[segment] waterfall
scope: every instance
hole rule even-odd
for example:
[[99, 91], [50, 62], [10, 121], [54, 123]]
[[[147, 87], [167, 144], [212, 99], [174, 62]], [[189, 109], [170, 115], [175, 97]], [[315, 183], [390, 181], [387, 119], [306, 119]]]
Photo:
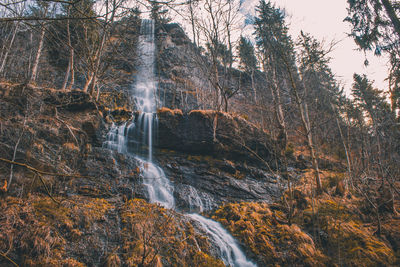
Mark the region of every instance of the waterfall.
[[199, 215], [200, 214], [189, 214], [188, 216], [199, 223], [202, 228], [206, 233], [206, 234], [210, 236], [214, 243], [218, 245], [219, 252], [225, 264], [229, 266], [254, 267], [257, 265], [247, 260], [246, 257], [239, 247], [235, 239], [218, 223], [212, 220]]
[[[120, 153], [128, 153], [134, 155], [141, 163], [141, 175], [147, 190], [150, 203], [158, 203], [166, 208], [172, 209], [175, 208], [175, 202], [173, 194], [174, 187], [160, 167], [153, 163], [153, 147], [154, 131], [156, 131], [157, 123], [156, 83], [154, 65], [155, 67], [155, 52], [154, 21], [143, 18], [142, 22], [138, 48], [139, 52], [139, 65], [134, 85], [130, 92], [139, 113], [133, 121], [120, 126], [114, 125], [108, 134], [105, 145], [112, 150], [116, 150]], [[197, 221], [200, 226], [218, 248], [225, 265], [235, 266], [252, 267], [256, 265], [246, 259], [245, 255], [240, 249], [233, 237], [218, 223], [197, 214], [186, 215], [193, 220]], [[200, 211], [202, 208], [202, 201], [196, 201], [193, 203], [200, 203]]]

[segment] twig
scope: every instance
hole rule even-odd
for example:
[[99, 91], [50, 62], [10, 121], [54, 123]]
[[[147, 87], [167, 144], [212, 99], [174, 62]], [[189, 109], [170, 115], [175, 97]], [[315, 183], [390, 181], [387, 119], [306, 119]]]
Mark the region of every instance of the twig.
[[76, 137], [71, 129], [67, 123], [59, 118], [58, 116], [58, 112], [56, 107], [55, 110], [55, 118], [66, 126], [74, 139], [78, 147], [79, 147], [80, 144], [79, 143]]
[[[246, 149], [249, 152], [259, 160], [266, 165], [266, 166], [272, 173], [276, 174], [276, 172], [274, 172], [270, 166], [267, 161], [266, 161], [256, 152], [243, 143], [239, 142], [240, 141], [234, 140], [232, 137], [231, 141], [232, 141]], [[218, 134], [221, 136], [227, 138], [229, 138], [229, 136], [221, 134]]]
[[20, 266], [16, 263], [5, 254], [1, 252], [0, 253], [1, 257], [2, 256], [9, 261], [15, 266], [19, 267]]
[[36, 173], [43, 185], [46, 191], [46, 192], [51, 199], [56, 203], [59, 205], [62, 203], [60, 202], [55, 199], [54, 199], [49, 190], [43, 179], [42, 175], [41, 175], [38, 173]]

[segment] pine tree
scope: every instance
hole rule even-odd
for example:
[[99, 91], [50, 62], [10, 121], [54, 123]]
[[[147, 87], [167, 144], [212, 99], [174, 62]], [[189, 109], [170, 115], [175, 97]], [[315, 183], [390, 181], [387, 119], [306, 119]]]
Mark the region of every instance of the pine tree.
[[352, 28], [351, 35], [354, 39], [355, 43], [364, 51], [374, 51], [375, 55], [380, 55], [383, 53], [389, 54], [391, 66], [389, 76], [389, 86], [391, 102], [391, 108], [393, 112], [397, 112], [400, 102], [400, 21], [399, 16], [400, 10], [400, 6], [397, 1], [383, 0], [348, 0], [348, 16], [344, 20], [352, 24]]
[[161, 25], [169, 23], [172, 19], [169, 17], [168, 13], [169, 11], [167, 7], [162, 5], [162, 2], [156, 1], [149, 1], [151, 5], [151, 17], [155, 22], [157, 25]]
[[257, 69], [258, 62], [255, 53], [254, 47], [250, 40], [242, 36], [240, 38], [238, 50], [239, 54], [240, 62], [240, 66], [249, 76], [250, 74], [252, 89], [254, 93], [254, 102], [257, 103], [257, 92], [255, 86], [254, 74]]
[[257, 69], [257, 63], [258, 65], [257, 59], [255, 55], [255, 52], [254, 47], [250, 40], [242, 36], [240, 38], [238, 50], [239, 54], [240, 62], [240, 67], [246, 72], [250, 73], [255, 70]]

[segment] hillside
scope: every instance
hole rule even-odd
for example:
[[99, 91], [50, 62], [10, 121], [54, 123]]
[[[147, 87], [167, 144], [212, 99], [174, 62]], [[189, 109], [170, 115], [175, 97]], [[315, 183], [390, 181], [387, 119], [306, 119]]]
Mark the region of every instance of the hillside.
[[[243, 36], [233, 40], [235, 2], [199, 1], [171, 6], [167, 3], [149, 2], [151, 19], [145, 19], [139, 7], [126, 6], [124, 1], [96, 3], [111, 13], [101, 14], [91, 1], [34, 3], [30, 7], [20, 6], [22, 2], [7, 4], [6, 9], [27, 8], [28, 15], [12, 16], [6, 12], [0, 18], [0, 84], [0, 266], [229, 266], [234, 267], [281, 266], [400, 266], [400, 129], [399, 102], [395, 66], [389, 76], [391, 83], [388, 93], [376, 88], [366, 75], [355, 74], [350, 98], [346, 95], [329, 66], [329, 50], [309, 34], [303, 33], [295, 40], [288, 34], [284, 11], [269, 2], [259, 1], [253, 20], [255, 43]], [[193, 31], [188, 34], [170, 16], [183, 10]]]
[[[101, 147], [110, 125], [103, 107], [92, 101], [88, 95], [79, 91], [64, 91], [1, 83], [2, 120], [1, 161], [3, 172], [1, 235], [2, 266], [12, 266], [12, 260], [20, 265], [35, 266], [41, 264], [56, 266], [100, 265], [113, 266], [125, 265], [134, 266], [143, 258], [143, 248], [147, 246], [151, 251], [145, 261], [154, 256], [165, 265], [216, 266], [218, 257], [205, 236], [195, 230], [191, 222], [181, 214], [144, 201], [148, 197], [141, 186], [140, 173], [141, 164], [134, 158]], [[178, 210], [202, 211], [223, 224], [240, 242], [247, 253], [261, 266], [271, 264], [320, 266], [341, 262], [353, 266], [395, 265], [399, 236], [399, 219], [387, 215], [381, 218], [382, 228], [381, 238], [374, 235], [375, 218], [360, 198], [349, 194], [343, 198], [338, 191], [338, 179], [343, 176], [343, 171], [323, 170], [326, 193], [316, 199], [309, 195], [309, 169], [293, 169], [293, 176], [297, 177], [295, 182], [292, 218], [288, 221], [288, 198], [281, 198], [280, 193], [285, 191], [284, 182], [253, 155], [229, 140], [240, 135], [229, 130], [229, 123], [240, 123], [247, 132], [250, 126], [245, 120], [222, 113], [216, 138], [231, 134], [230, 138], [213, 145], [211, 128], [208, 136], [198, 136], [207, 133], [207, 124], [214, 113], [200, 112], [183, 115], [180, 111], [163, 109], [159, 111], [159, 132], [163, 136], [176, 135], [181, 144], [177, 144], [171, 139], [158, 140], [157, 159], [174, 184]], [[182, 143], [188, 142], [195, 147], [193, 138], [200, 140], [209, 140], [210, 146], [201, 145], [199, 150], [188, 150]], [[256, 144], [254, 132], [249, 132], [244, 137], [249, 146]], [[10, 166], [14, 166], [12, 184], [6, 191]], [[143, 240], [143, 233], [157, 233], [148, 240]], [[195, 136], [187, 133], [188, 129], [196, 129]], [[165, 227], [168, 231], [158, 232]], [[266, 147], [266, 153], [273, 153]], [[259, 155], [264, 155], [259, 147]]]

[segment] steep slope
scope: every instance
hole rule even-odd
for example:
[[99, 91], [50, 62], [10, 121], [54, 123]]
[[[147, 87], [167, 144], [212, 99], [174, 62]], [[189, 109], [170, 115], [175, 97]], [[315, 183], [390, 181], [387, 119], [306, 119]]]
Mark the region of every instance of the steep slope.
[[[47, 265], [100, 265], [110, 261], [110, 266], [123, 265], [135, 266], [142, 260], [150, 264], [159, 261], [168, 266], [175, 264], [186, 266], [219, 265], [218, 254], [202, 234], [194, 230], [187, 218], [153, 204], [148, 204], [136, 198], [148, 198], [141, 182], [141, 163], [134, 158], [102, 147], [110, 124], [106, 124], [111, 115], [90, 99], [88, 95], [80, 91], [63, 91], [2, 83], [0, 89], [2, 134], [0, 144], [2, 158], [0, 164], [3, 169], [0, 181], [4, 186], [1, 192], [3, 216], [1, 222], [0, 248], [5, 254], [0, 259], [3, 266], [14, 261], [21, 265], [34, 266], [41, 262]], [[160, 161], [176, 186], [175, 194], [182, 209], [190, 210], [194, 199], [187, 195], [189, 183], [200, 182], [198, 194], [207, 194], [211, 200], [207, 209], [215, 208], [225, 201], [239, 201], [262, 198], [269, 201], [278, 194], [278, 189], [257, 189], [264, 179], [271, 179], [271, 186], [276, 182], [268, 174], [242, 163], [226, 160], [220, 155], [193, 155], [177, 151], [159, 150]], [[143, 239], [143, 233], [157, 232], [167, 226], [170, 231], [155, 235], [149, 240]], [[197, 176], [188, 177], [187, 181], [180, 178], [195, 171]], [[160, 115], [160, 125], [170, 123]], [[212, 144], [211, 136], [206, 135], [204, 140]], [[220, 171], [209, 169], [215, 163]], [[212, 118], [206, 117], [208, 125], [212, 125]], [[218, 185], [222, 187], [211, 190], [211, 186]], [[144, 257], [146, 246], [150, 253]], [[183, 128], [177, 128], [178, 132], [184, 132]], [[11, 165], [13, 174], [9, 180]], [[228, 122], [234, 120], [228, 116]], [[251, 127], [245, 123], [243, 127]]]
[[[2, 131], [0, 147], [2, 158], [0, 163], [3, 170], [0, 181], [4, 186], [0, 194], [2, 209], [0, 243], [1, 255], [0, 260], [1, 266], [13, 266], [13, 262], [23, 266], [35, 266], [42, 264], [49, 266], [104, 266], [136, 266], [142, 262], [150, 265], [160, 262], [166, 265], [180, 265], [217, 266], [223, 264], [210, 255], [210, 245], [206, 239], [195, 232], [187, 219], [176, 213], [134, 198], [135, 183], [139, 183], [139, 163], [134, 158], [113, 152], [101, 146], [105, 131], [102, 113], [84, 92], [76, 91], [71, 92], [29, 87], [22, 85], [1, 84], [1, 121]], [[13, 178], [9, 184], [10, 164], [9, 159], [13, 159]], [[15, 149], [16, 156], [12, 157]]]

